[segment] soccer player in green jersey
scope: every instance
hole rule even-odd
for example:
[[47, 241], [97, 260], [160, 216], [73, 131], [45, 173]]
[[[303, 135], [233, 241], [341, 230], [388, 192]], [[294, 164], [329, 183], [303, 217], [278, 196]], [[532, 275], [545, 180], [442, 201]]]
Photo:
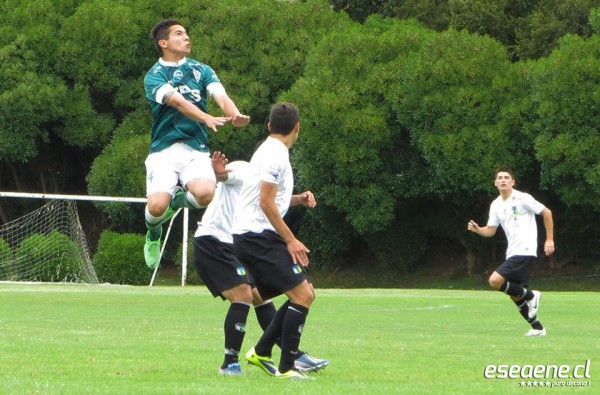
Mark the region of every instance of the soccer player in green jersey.
[[[249, 116], [241, 114], [234, 102], [230, 99], [215, 72], [207, 65], [188, 57], [191, 47], [186, 29], [176, 20], [167, 19], [156, 23], [151, 32], [155, 46], [161, 57], [148, 71], [144, 80], [146, 96], [150, 104], [153, 120], [149, 153], [145, 163], [146, 167], [147, 201], [145, 212], [145, 220], [148, 230], [144, 251], [146, 263], [151, 269], [157, 266], [160, 255], [160, 242], [163, 224], [170, 219], [176, 210], [182, 207], [197, 209], [208, 206], [214, 195], [216, 186], [215, 173], [225, 169], [212, 169], [208, 139], [208, 129], [216, 131], [218, 127], [230, 122], [236, 127], [246, 126], [250, 120]], [[207, 100], [210, 95], [226, 116], [213, 116], [208, 113]]]

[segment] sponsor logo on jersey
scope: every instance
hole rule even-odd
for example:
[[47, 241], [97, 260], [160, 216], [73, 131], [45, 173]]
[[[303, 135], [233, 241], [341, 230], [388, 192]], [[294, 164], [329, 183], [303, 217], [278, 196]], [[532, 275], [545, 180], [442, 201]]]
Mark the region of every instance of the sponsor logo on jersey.
[[272, 177], [275, 182], [279, 182], [280, 175], [281, 171], [280, 167], [276, 165], [274, 165], [269, 168], [268, 172]]
[[183, 72], [180, 70], [176, 70], [173, 74], [172, 80], [173, 78], [173, 83], [175, 84], [179, 82], [183, 79]]

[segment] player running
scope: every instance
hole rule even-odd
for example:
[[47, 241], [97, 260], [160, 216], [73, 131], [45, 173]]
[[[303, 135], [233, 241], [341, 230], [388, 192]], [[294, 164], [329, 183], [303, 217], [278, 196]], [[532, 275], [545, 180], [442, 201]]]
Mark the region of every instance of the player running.
[[501, 195], [492, 202], [489, 212], [489, 217], [486, 227], [481, 227], [471, 219], [468, 224], [468, 230], [484, 237], [492, 237], [500, 224], [503, 229], [508, 241], [506, 260], [492, 274], [489, 279], [489, 283], [493, 289], [506, 293], [515, 303], [524, 319], [532, 326], [525, 336], [546, 336], [546, 330], [537, 317], [541, 296], [541, 292], [527, 289], [530, 273], [530, 269], [537, 258], [537, 244], [538, 236], [535, 215], [542, 215], [546, 233], [544, 248], [545, 255], [550, 255], [555, 251], [552, 212], [530, 195], [514, 189], [515, 181], [512, 171], [504, 166], [496, 170], [495, 185]]

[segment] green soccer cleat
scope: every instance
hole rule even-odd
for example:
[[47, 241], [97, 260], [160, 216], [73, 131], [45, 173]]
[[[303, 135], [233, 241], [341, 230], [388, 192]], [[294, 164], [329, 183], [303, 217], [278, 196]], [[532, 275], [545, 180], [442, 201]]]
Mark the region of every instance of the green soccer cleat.
[[266, 357], [260, 356], [256, 353], [254, 347], [246, 353], [245, 357], [248, 363], [259, 367], [269, 375], [274, 377], [278, 373], [277, 368], [274, 362], [270, 357]]
[[150, 269], [156, 268], [159, 263], [160, 259], [160, 243], [161, 239], [160, 237], [156, 240], [153, 241], [149, 239], [147, 234], [144, 249], [144, 256], [146, 264]]

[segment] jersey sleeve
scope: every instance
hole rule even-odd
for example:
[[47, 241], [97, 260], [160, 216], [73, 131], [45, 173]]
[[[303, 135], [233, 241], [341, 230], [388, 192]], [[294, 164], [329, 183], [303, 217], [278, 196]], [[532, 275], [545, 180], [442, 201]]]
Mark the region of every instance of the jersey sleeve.
[[279, 184], [285, 171], [285, 165], [278, 160], [274, 160], [261, 168], [260, 177], [261, 181], [263, 181], [274, 184]]
[[498, 228], [501, 223], [501, 221], [499, 217], [495, 208], [495, 204], [493, 202], [490, 207], [488, 219], [486, 226], [494, 227]]
[[202, 74], [202, 82], [205, 87], [207, 87], [211, 84], [215, 83], [219, 83], [220, 84], [221, 82], [216, 73], [211, 67], [207, 65], [203, 65]]
[[522, 199], [522, 203], [525, 208], [531, 211], [537, 215], [538, 215], [542, 212], [545, 207], [543, 204], [533, 198], [530, 194], [524, 193], [523, 192]]
[[158, 69], [155, 67], [149, 71], [145, 77], [144, 81], [146, 96], [147, 99], [156, 102], [160, 104], [164, 104], [163, 101], [164, 95], [174, 89], [169, 83], [165, 75]]

